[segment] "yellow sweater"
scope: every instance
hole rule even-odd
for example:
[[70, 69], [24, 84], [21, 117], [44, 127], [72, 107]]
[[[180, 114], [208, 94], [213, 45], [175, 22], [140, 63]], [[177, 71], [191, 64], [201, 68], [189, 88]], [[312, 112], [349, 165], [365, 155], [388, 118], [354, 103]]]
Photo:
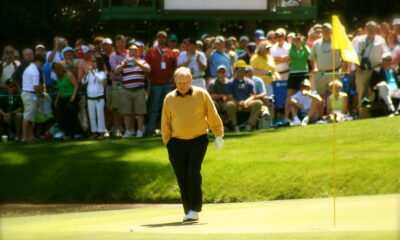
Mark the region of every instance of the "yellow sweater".
[[[272, 57], [269, 55], [267, 55], [267, 58], [265, 58], [256, 54], [251, 58], [250, 63], [254, 70], [269, 71], [274, 74], [275, 70], [275, 64]], [[264, 82], [265, 83], [271, 84], [274, 79], [273, 75], [271, 76], [256, 74], [254, 75], [257, 76], [261, 78]]]
[[208, 133], [208, 128], [211, 129], [215, 136], [223, 136], [224, 132], [223, 125], [211, 98], [207, 91], [197, 87], [192, 87], [192, 94], [188, 94], [183, 97], [177, 94], [177, 90], [170, 92], [165, 98], [163, 107], [161, 128], [162, 132], [162, 137], [164, 144], [167, 144], [172, 137], [188, 140]]

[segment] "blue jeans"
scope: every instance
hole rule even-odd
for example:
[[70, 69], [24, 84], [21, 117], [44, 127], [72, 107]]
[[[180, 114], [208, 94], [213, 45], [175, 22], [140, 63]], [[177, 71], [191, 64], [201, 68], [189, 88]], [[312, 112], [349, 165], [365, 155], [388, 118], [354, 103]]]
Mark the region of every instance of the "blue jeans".
[[156, 128], [156, 123], [161, 110], [162, 110], [163, 102], [166, 95], [171, 91], [172, 91], [172, 84], [170, 83], [168, 84], [155, 84], [151, 85], [150, 90], [150, 94], [148, 97], [148, 118], [146, 126], [146, 130], [149, 132], [154, 132]]

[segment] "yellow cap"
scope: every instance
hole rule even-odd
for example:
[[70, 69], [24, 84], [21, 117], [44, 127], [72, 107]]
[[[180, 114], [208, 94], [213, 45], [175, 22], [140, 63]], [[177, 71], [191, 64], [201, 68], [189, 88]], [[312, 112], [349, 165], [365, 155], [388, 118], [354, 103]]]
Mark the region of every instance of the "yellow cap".
[[246, 62], [243, 60], [238, 60], [235, 65], [235, 67], [234, 65], [235, 69], [238, 68], [246, 68], [247, 66]]

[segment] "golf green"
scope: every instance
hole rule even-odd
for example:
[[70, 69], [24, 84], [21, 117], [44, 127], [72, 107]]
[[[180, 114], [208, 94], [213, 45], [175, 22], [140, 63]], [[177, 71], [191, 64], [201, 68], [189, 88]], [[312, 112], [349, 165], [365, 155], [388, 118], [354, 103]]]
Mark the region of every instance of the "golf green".
[[[398, 239], [397, 231], [399, 227], [399, 211], [400, 195], [396, 194], [380, 195], [337, 198], [336, 219], [336, 227], [333, 223], [333, 198], [314, 199], [218, 204], [206, 204], [200, 214], [200, 222], [192, 224], [186, 224], [180, 223], [183, 215], [181, 206], [176, 204], [166, 205], [144, 205], [139, 208], [133, 208], [127, 205], [125, 209], [66, 213], [29, 216], [5, 217], [1, 218], [1, 229], [2, 239], [8, 240], [15, 239], [126, 239], [227, 239], [231, 240], [242, 239], [377, 239]], [[7, 204], [2, 208], [7, 209]]]

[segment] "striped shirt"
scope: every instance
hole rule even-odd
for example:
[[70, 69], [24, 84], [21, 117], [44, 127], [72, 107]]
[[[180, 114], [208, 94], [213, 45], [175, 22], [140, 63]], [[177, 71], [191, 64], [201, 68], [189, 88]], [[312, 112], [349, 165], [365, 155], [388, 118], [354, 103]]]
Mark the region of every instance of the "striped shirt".
[[[145, 74], [141, 67], [140, 67], [136, 64], [132, 66], [129, 62], [127, 66], [123, 68], [122, 73], [123, 78], [122, 81], [124, 87], [129, 89], [131, 88], [135, 88], [144, 87], [145, 83]], [[142, 65], [144, 65], [147, 67], [149, 67], [148, 63], [145, 60], [139, 59], [136, 60]]]

